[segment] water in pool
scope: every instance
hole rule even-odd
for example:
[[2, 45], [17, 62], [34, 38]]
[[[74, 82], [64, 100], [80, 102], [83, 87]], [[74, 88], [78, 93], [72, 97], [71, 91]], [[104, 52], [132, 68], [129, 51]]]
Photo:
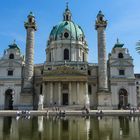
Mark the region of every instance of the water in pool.
[[138, 117], [101, 117], [103, 118], [95, 117], [86, 118], [80, 117], [68, 117], [64, 118], [50, 117], [46, 117], [40, 116], [38, 117], [24, 118], [4, 117], [0, 117], [0, 140], [140, 140], [140, 118]]

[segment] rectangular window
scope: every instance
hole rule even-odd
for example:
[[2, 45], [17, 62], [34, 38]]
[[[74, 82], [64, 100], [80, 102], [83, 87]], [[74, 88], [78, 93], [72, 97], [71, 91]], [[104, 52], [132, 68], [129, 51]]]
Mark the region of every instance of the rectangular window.
[[8, 70], [8, 76], [13, 76], [13, 70]]
[[119, 75], [125, 75], [125, 70], [119, 70]]

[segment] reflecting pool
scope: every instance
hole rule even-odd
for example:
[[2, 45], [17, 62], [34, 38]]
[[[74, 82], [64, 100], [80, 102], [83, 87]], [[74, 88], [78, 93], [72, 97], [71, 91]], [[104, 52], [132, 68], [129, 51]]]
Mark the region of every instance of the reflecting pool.
[[67, 118], [47, 117], [40, 116], [38, 117], [24, 118], [4, 117], [0, 117], [0, 140], [140, 140], [140, 118], [138, 117], [103, 117], [104, 118], [96, 117], [85, 118], [81, 117], [65, 117]]

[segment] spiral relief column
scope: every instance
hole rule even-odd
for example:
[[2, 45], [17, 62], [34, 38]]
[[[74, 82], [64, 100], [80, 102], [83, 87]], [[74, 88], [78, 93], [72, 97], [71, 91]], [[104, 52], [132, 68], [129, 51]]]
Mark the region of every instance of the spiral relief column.
[[100, 10], [97, 16], [96, 24], [95, 25], [95, 29], [97, 30], [98, 40], [98, 92], [97, 90], [98, 96], [98, 108], [104, 109], [108, 108], [107, 109], [111, 107], [111, 93], [109, 92], [108, 83], [107, 67], [106, 50], [106, 39], [105, 30], [107, 26], [107, 19], [106, 21], [103, 14]]
[[32, 12], [30, 12], [30, 14], [28, 15], [28, 19], [27, 23], [26, 21], [24, 25], [27, 32], [26, 45], [26, 49], [25, 64], [24, 82], [24, 88], [27, 89], [32, 89], [33, 85], [33, 81], [34, 67], [34, 39], [35, 31], [37, 30], [36, 21], [35, 23], [35, 18]]

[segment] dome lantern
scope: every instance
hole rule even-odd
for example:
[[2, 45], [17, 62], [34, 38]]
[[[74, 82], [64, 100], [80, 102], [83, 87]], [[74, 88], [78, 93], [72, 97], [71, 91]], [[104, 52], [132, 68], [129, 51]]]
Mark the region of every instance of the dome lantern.
[[64, 19], [62, 20], [67, 21], [71, 21], [71, 19], [72, 15], [70, 10], [68, 6], [68, 2], [66, 5], [65, 13], [64, 11], [63, 17]]

